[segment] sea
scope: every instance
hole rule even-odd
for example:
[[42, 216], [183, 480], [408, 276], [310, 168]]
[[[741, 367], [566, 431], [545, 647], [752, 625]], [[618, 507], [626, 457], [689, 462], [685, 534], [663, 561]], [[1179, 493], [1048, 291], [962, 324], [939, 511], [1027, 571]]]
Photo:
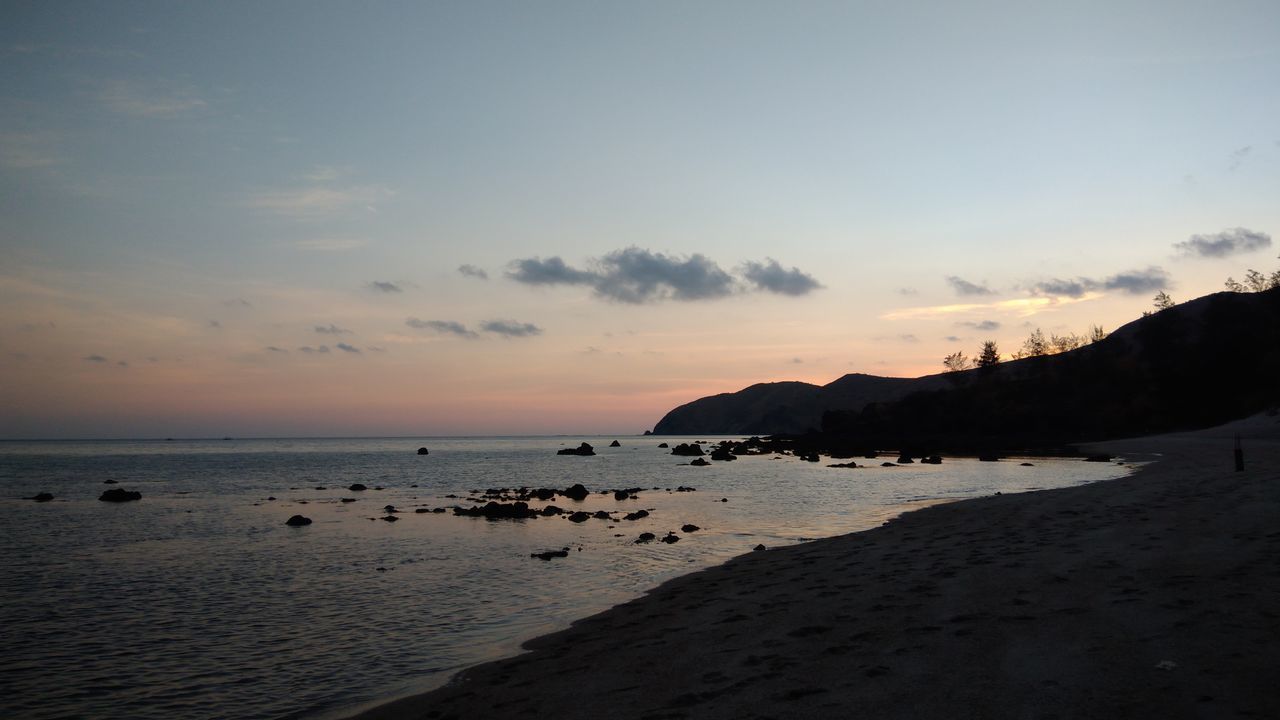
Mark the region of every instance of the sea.
[[[962, 498], [1069, 486], [1120, 477], [1133, 466], [1058, 458], [1006, 459], [996, 463], [946, 458], [941, 465], [880, 466], [896, 458], [856, 459], [856, 470], [769, 453], [697, 468], [658, 444], [716, 440], [720, 437], [573, 437], [0, 441], [0, 678], [0, 718], [307, 718], [334, 720], [383, 701], [433, 689], [464, 667], [520, 652], [521, 643], [638, 596], [667, 579], [721, 563], [758, 546], [775, 547], [872, 528], [908, 510]], [[475, 505], [476, 492], [494, 488], [566, 488], [579, 482], [593, 493], [580, 503], [559, 496], [548, 502], [568, 510], [607, 511], [611, 518], [574, 523], [564, 516], [504, 521], [453, 515], [449, 508]], [[141, 501], [102, 503], [98, 495], [111, 488], [141, 492]], [[561, 456], [558, 449], [592, 443], [595, 456]], [[679, 541], [635, 543], [645, 531]], [[616, 500], [612, 490], [642, 487], [633, 499]], [[563, 548], [568, 556], [544, 560], [530, 555]], [[312, 519], [307, 527], [286, 526], [293, 514]], [[640, 508], [650, 514], [639, 521], [621, 519]], [[51, 493], [53, 501], [33, 502], [37, 493]]]

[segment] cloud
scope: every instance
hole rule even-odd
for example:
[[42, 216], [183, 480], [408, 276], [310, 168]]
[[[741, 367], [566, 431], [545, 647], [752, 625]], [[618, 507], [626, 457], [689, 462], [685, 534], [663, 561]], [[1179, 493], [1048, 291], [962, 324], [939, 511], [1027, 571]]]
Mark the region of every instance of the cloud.
[[958, 342], [962, 340], [959, 336], [950, 335], [942, 338], [947, 341], [954, 342]]
[[288, 353], [288, 351], [282, 348], [274, 346], [267, 346], [265, 349], [270, 352], [277, 353]]
[[985, 320], [981, 321], [966, 321], [955, 323], [959, 326], [967, 327], [981, 331], [994, 331], [1000, 329], [1001, 323], [991, 320]]
[[468, 264], [463, 264], [456, 269], [461, 275], [478, 279], [485, 280], [489, 279], [488, 273], [483, 269], [474, 265]]
[[366, 285], [370, 289], [379, 292], [390, 294], [400, 293], [403, 292], [402, 288], [390, 281], [371, 281]]
[[215, 329], [219, 329], [223, 327], [220, 321], [215, 319], [211, 319], [207, 321], [208, 327]]
[[1252, 146], [1244, 146], [1235, 150], [1229, 155], [1228, 166], [1228, 170], [1233, 172], [1239, 168], [1244, 162], [1252, 151]]
[[959, 296], [985, 296], [997, 294], [984, 285], [978, 285], [963, 279], [957, 276], [947, 276], [946, 281]]
[[357, 238], [311, 238], [293, 242], [294, 247], [301, 250], [319, 252], [341, 252], [362, 248], [370, 243], [369, 239]]
[[1073, 279], [1051, 279], [1037, 283], [1031, 287], [1032, 294], [1047, 296], [1079, 298], [1096, 291], [1117, 291], [1135, 295], [1162, 290], [1168, 287], [1170, 279], [1168, 273], [1159, 267], [1153, 266], [1142, 270], [1136, 270], [1120, 273], [1100, 280], [1086, 277], [1080, 277]]
[[333, 335], [354, 334], [351, 330], [339, 327], [331, 323], [327, 326], [320, 326], [318, 325], [313, 328], [316, 333]]
[[129, 363], [126, 361], [120, 360], [122, 361], [117, 361], [117, 366], [124, 367], [128, 367]]
[[298, 351], [308, 354], [319, 353], [330, 353], [330, 348], [326, 345], [321, 345], [316, 347], [306, 346], [297, 347]]
[[1194, 234], [1185, 242], [1175, 243], [1173, 247], [1185, 256], [1220, 258], [1270, 247], [1272, 242], [1269, 234], [1240, 227], [1212, 234]]
[[481, 330], [510, 338], [515, 337], [528, 337], [542, 334], [543, 330], [532, 323], [521, 323], [516, 321], [502, 320], [490, 320], [481, 324]]
[[239, 307], [249, 309], [253, 309], [254, 307], [252, 303], [242, 298], [235, 298], [223, 301], [222, 305], [229, 307]]
[[904, 342], [913, 343], [918, 342], [918, 337], [913, 334], [902, 334], [898, 336], [898, 339]]
[[336, 346], [338, 349], [348, 353], [358, 354], [362, 353], [360, 349], [346, 343], [339, 342]]
[[24, 170], [48, 167], [64, 163], [65, 159], [53, 150], [54, 136], [48, 133], [28, 133], [4, 132], [0, 135], [0, 166]]
[[744, 264], [743, 277], [760, 290], [793, 296], [805, 295], [822, 287], [816, 279], [794, 267], [788, 270], [784, 269], [775, 259], [767, 258], [765, 263], [749, 262]]
[[478, 334], [470, 330], [463, 324], [453, 321], [431, 320], [422, 320], [415, 318], [408, 318], [405, 323], [409, 327], [422, 330], [431, 330], [443, 334], [450, 334], [467, 338], [477, 338]]
[[206, 106], [206, 102], [198, 96], [192, 88], [179, 88], [173, 89], [153, 87], [146, 87], [134, 82], [122, 80], [113, 80], [103, 84], [98, 94], [99, 99], [110, 110], [119, 114], [140, 118], [172, 118]]
[[898, 294], [905, 296], [913, 296], [918, 295], [918, 290], [914, 288], [904, 287], [897, 290]]
[[569, 266], [560, 257], [520, 259], [512, 262], [506, 274], [508, 278], [528, 285], [581, 285], [591, 287], [596, 297], [623, 303], [640, 304], [665, 300], [690, 301], [726, 297], [745, 288], [791, 295], [803, 295], [820, 286], [815, 279], [796, 268], [784, 269], [777, 261], [770, 259], [763, 263], [751, 262], [744, 264], [744, 281], [740, 282], [705, 255], [672, 256], [632, 246], [612, 252], [592, 262], [589, 271]]
[[87, 356], [82, 359], [89, 362], [98, 363], [104, 363], [109, 362], [107, 358], [100, 355], [95, 354]]

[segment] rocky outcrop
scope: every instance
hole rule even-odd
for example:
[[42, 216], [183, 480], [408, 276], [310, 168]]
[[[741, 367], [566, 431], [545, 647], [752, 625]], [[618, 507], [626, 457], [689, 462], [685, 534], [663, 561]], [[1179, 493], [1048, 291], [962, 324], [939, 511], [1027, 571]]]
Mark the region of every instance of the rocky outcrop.
[[420, 447], [417, 451], [418, 456], [419, 455], [428, 455], [429, 453], [428, 449], [425, 447]]
[[558, 450], [556, 454], [561, 455], [590, 456], [595, 455], [593, 446], [583, 441], [578, 448], [566, 448]]
[[311, 519], [301, 515], [293, 515], [286, 521], [285, 525], [292, 527], [300, 527], [312, 524], [313, 521]]
[[679, 456], [701, 456], [705, 454], [701, 446], [695, 443], [680, 443], [672, 449], [671, 454]]
[[122, 502], [136, 501], [142, 499], [142, 493], [135, 491], [129, 491], [117, 488], [112, 488], [102, 493], [99, 498], [100, 501], [121, 503]]

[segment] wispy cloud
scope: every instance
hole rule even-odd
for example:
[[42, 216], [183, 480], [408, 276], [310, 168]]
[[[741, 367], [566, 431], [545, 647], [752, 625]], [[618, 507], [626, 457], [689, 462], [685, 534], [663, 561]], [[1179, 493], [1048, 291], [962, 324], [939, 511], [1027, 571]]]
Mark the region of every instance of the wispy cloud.
[[1244, 146], [1235, 150], [1229, 155], [1228, 162], [1228, 170], [1233, 172], [1239, 168], [1248, 158], [1252, 150], [1252, 146]]
[[110, 110], [116, 113], [138, 118], [173, 118], [206, 107], [207, 103], [191, 87], [162, 87], [158, 85], [145, 85], [129, 80], [110, 80], [102, 84], [98, 93], [99, 100]]
[[223, 301], [222, 305], [229, 307], [248, 309], [253, 309], [253, 304], [243, 298], [238, 297]]
[[596, 297], [621, 303], [640, 304], [665, 300], [688, 301], [724, 298], [745, 288], [791, 295], [805, 294], [821, 286], [812, 277], [796, 268], [784, 269], [777, 261], [770, 259], [764, 263], [748, 262], [742, 267], [746, 277], [740, 282], [705, 255], [672, 256], [632, 246], [612, 252], [591, 262], [591, 270], [571, 267], [559, 257], [522, 259], [511, 262], [507, 278], [529, 285], [578, 285], [591, 287]]
[[402, 288], [393, 282], [387, 281], [372, 281], [367, 284], [368, 288], [374, 291], [389, 294], [395, 294], [403, 292]]
[[1142, 294], [1162, 290], [1169, 286], [1170, 278], [1168, 273], [1160, 267], [1152, 266], [1145, 269], [1124, 272], [1101, 279], [1082, 277], [1071, 279], [1051, 279], [1035, 283], [1031, 288], [1034, 295], [1076, 298], [1081, 298], [1092, 292], [1103, 291], [1118, 291], [1128, 294]]
[[270, 352], [277, 353], [288, 353], [288, 350], [275, 346], [267, 346], [265, 349]]
[[318, 325], [313, 328], [316, 333], [332, 335], [352, 334], [354, 332], [348, 329], [339, 327], [331, 323], [327, 326], [322, 326]]
[[411, 317], [405, 320], [405, 324], [409, 327], [421, 330], [429, 330], [434, 332], [468, 338], [477, 338], [478, 334], [470, 330], [464, 325], [455, 321], [429, 320], [423, 320]]
[[482, 280], [488, 280], [490, 275], [483, 269], [474, 265], [468, 264], [463, 264], [456, 269], [461, 275]]
[[374, 210], [379, 202], [393, 194], [385, 187], [373, 185], [359, 185], [342, 187], [314, 185], [300, 187], [260, 191], [249, 197], [245, 204], [251, 208], [300, 220], [317, 220], [355, 209]]
[[309, 346], [302, 346], [297, 348], [297, 351], [308, 354], [319, 354], [330, 353], [330, 348], [326, 345], [320, 345], [315, 347]]
[[56, 140], [52, 134], [45, 132], [0, 132], [0, 166], [21, 170], [25, 170], [48, 167], [62, 164], [67, 161], [55, 150]]
[[1211, 234], [1195, 234], [1185, 241], [1172, 245], [1175, 249], [1185, 256], [1192, 256], [1218, 258], [1267, 248], [1271, 246], [1272, 240], [1269, 234], [1240, 227]]
[[536, 336], [542, 334], [543, 330], [534, 324], [518, 322], [511, 320], [491, 320], [481, 323], [481, 330], [492, 333], [509, 338]]
[[987, 296], [997, 294], [993, 291], [984, 285], [979, 285], [966, 280], [957, 276], [947, 276], [946, 281], [959, 296]]
[[93, 354], [83, 358], [83, 360], [94, 363], [100, 364], [109, 362], [107, 358], [101, 355]]
[[355, 354], [361, 354], [361, 350], [358, 348], [347, 343], [339, 342], [336, 346], [338, 349], [343, 351], [343, 352]]
[[988, 320], [980, 321], [964, 321], [955, 323], [958, 326], [967, 327], [975, 330], [987, 332], [1000, 329], [1001, 325], [998, 321]]

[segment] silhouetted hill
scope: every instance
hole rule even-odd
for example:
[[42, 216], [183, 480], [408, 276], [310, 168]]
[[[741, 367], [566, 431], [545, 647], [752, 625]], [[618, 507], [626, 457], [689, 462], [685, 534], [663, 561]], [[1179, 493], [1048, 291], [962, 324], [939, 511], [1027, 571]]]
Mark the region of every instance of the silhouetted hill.
[[758, 384], [737, 392], [703, 398], [670, 411], [654, 428], [657, 434], [801, 434], [820, 428], [817, 444], [888, 448], [915, 448], [957, 452], [996, 448], [1025, 448], [1209, 426], [1257, 412], [1280, 402], [1280, 289], [1259, 293], [1216, 293], [1131, 322], [1101, 341], [1070, 352], [1006, 362], [993, 368], [907, 379], [853, 374], [823, 386], [795, 382]]

